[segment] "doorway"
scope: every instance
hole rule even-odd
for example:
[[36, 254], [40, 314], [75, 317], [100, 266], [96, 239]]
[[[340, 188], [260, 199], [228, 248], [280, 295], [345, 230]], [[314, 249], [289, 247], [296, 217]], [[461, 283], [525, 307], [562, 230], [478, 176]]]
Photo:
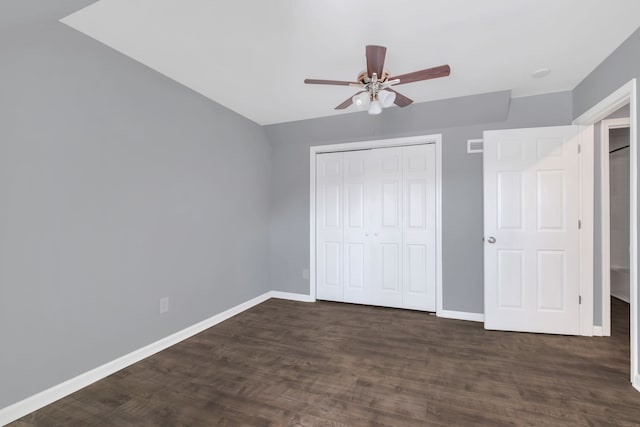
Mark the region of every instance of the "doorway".
[[[637, 86], [636, 79], [632, 79], [627, 83], [574, 120], [573, 124], [584, 125], [595, 125], [629, 103], [629, 156], [630, 160], [629, 181], [629, 196], [630, 200], [629, 211], [629, 252], [630, 302], [629, 306], [630, 318], [629, 326], [630, 332], [630, 380], [635, 389], [640, 390], [640, 377], [638, 369], [638, 314], [637, 309], [638, 275], [637, 271], [638, 261], [637, 240], [638, 242], [637, 191], [638, 167], [637, 148]], [[603, 263], [601, 259], [596, 259], [595, 264], [602, 267], [601, 276], [605, 276], [601, 296], [603, 300], [602, 309], [602, 325], [600, 334], [605, 334], [610, 326], [610, 289], [604, 290], [605, 286], [609, 283], [606, 279], [609, 263]], [[600, 231], [604, 233], [611, 232], [608, 227], [598, 227]], [[606, 209], [608, 203], [600, 203], [600, 207]], [[603, 158], [609, 159], [608, 149]], [[594, 327], [594, 334], [597, 334], [598, 327]], [[598, 230], [594, 226], [594, 232]], [[597, 305], [595, 311], [599, 311]], [[590, 169], [595, 173], [594, 169]]]
[[600, 261], [602, 292], [602, 332], [596, 335], [611, 336], [613, 308], [627, 310], [621, 303], [612, 303], [611, 296], [629, 305], [631, 293], [630, 267], [632, 263], [630, 255], [631, 203], [630, 152], [631, 148], [630, 133], [629, 105], [626, 105], [600, 122], [600, 176], [601, 200], [601, 222], [600, 226], [601, 242], [601, 263]]

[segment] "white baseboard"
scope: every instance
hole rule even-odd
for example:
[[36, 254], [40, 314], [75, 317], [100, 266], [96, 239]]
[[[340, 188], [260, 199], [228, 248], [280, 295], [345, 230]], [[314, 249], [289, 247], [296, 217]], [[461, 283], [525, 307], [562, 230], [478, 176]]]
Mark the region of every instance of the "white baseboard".
[[630, 297], [626, 295], [619, 294], [613, 291], [610, 292], [611, 296], [612, 296], [627, 303], [630, 303]]
[[603, 336], [603, 328], [602, 326], [598, 326], [594, 325], [593, 328], [593, 336]]
[[640, 375], [636, 374], [634, 377], [634, 381], [632, 382], [632, 386], [638, 391], [640, 391]]
[[465, 312], [446, 310], [441, 310], [435, 314], [439, 317], [454, 319], [479, 322], [484, 322], [484, 313], [477, 313]]
[[304, 302], [315, 302], [315, 299], [312, 299], [309, 295], [303, 294], [285, 292], [277, 291], [270, 291], [269, 293], [270, 297], [280, 299]]
[[270, 291], [261, 295], [166, 337], [105, 364], [68, 380], [0, 410], [0, 426], [5, 425], [77, 391], [120, 370], [182, 341], [240, 313], [273, 297], [283, 299], [285, 294], [298, 298], [297, 294], [278, 293], [274, 296]]

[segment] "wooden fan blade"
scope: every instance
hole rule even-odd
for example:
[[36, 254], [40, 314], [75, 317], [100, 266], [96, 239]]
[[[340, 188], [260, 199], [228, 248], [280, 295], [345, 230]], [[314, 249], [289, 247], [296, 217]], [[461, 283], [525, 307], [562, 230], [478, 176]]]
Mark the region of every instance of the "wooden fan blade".
[[443, 65], [441, 66], [427, 69], [401, 75], [391, 77], [387, 80], [399, 80], [401, 81], [395, 85], [437, 78], [449, 76], [450, 74], [450, 69], [449, 65]]
[[394, 102], [397, 106], [401, 107], [405, 107], [413, 103], [413, 102], [414, 101], [409, 98], [390, 88], [386, 88], [385, 90], [395, 93], [396, 95]]
[[355, 85], [360, 86], [360, 83], [356, 82], [341, 81], [329, 80], [307, 79], [305, 79], [304, 82], [306, 84], [312, 84], [333, 85], [348, 86]]
[[352, 100], [353, 96], [360, 94], [363, 91], [360, 91], [340, 104], [334, 109], [339, 110], [345, 109], [351, 105], [352, 105], [353, 101]]
[[377, 74], [378, 80], [382, 76], [386, 53], [386, 47], [373, 45], [367, 45], [366, 49], [367, 71], [368, 77], [372, 77], [373, 73]]

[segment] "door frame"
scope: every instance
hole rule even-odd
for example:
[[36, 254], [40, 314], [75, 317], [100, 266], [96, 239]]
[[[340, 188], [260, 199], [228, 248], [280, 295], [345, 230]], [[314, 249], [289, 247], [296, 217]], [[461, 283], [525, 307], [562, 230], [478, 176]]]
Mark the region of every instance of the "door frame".
[[[638, 284], [638, 220], [637, 216], [638, 208], [637, 192], [638, 166], [637, 148], [638, 143], [637, 122], [637, 84], [636, 79], [632, 79], [621, 87], [605, 98], [574, 120], [572, 124], [583, 125], [593, 125], [602, 120], [628, 103], [630, 107], [630, 208], [630, 238], [630, 301], [630, 313], [630, 379], [633, 387], [640, 391], [640, 375], [638, 371], [638, 312], [637, 308]], [[590, 169], [593, 176], [594, 166], [592, 162]]]
[[581, 222], [580, 245], [580, 292], [581, 296], [580, 315], [580, 330], [582, 336], [593, 336], [594, 290], [594, 197], [594, 124], [579, 125], [579, 141], [580, 195], [581, 204], [580, 209]]
[[600, 224], [601, 240], [601, 257], [600, 261], [601, 265], [602, 303], [602, 336], [611, 336], [610, 299], [610, 188], [609, 133], [611, 129], [630, 128], [630, 118], [615, 118], [601, 121], [600, 141], [601, 145], [600, 162], [600, 183], [601, 201], [600, 205], [601, 220]]
[[418, 136], [364, 141], [315, 146], [310, 146], [310, 185], [309, 189], [310, 197], [310, 258], [309, 279], [310, 285], [309, 294], [312, 301], [316, 301], [316, 155], [323, 153], [352, 151], [379, 148], [396, 147], [426, 144], [435, 144], [436, 162], [436, 256], [436, 314], [440, 315], [443, 310], [442, 263], [442, 134], [437, 134]]

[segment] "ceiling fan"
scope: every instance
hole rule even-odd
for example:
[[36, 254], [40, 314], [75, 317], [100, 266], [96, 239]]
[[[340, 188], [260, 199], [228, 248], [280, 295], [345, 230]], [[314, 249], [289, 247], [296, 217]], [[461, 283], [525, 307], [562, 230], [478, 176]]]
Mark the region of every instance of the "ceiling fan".
[[391, 86], [449, 76], [450, 72], [449, 64], [391, 77], [390, 73], [383, 68], [387, 49], [383, 46], [367, 45], [366, 52], [367, 69], [361, 72], [355, 82], [345, 81], [305, 79], [304, 84], [316, 84], [350, 86], [360, 88], [359, 92], [334, 108], [341, 111], [353, 104], [360, 109], [367, 109], [369, 114], [380, 114], [383, 108], [389, 107], [394, 103], [400, 107], [410, 106], [413, 100], [393, 90]]

